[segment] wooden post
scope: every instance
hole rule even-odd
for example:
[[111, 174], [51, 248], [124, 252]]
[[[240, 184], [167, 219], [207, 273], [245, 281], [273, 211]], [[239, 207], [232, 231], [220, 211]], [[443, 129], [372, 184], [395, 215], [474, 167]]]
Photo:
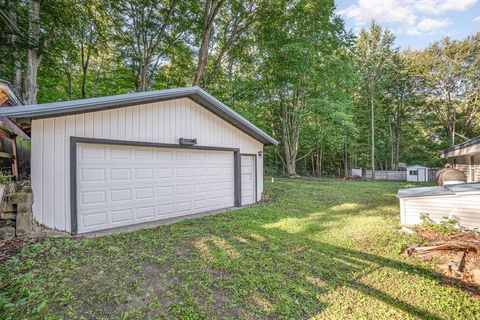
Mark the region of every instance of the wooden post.
[[17, 150], [16, 139], [16, 135], [12, 134], [6, 130], [0, 128], [0, 137], [3, 137], [8, 139], [11, 140], [12, 144], [12, 154], [10, 155], [4, 152], [0, 152], [0, 157], [5, 158], [12, 158], [13, 162], [12, 163], [12, 175], [18, 180], [19, 176], [18, 171], [18, 165]]
[[17, 150], [16, 137], [15, 135], [12, 135], [11, 139], [12, 143], [12, 154], [13, 158], [12, 167], [12, 173], [16, 180], [18, 180], [19, 179], [18, 164]]

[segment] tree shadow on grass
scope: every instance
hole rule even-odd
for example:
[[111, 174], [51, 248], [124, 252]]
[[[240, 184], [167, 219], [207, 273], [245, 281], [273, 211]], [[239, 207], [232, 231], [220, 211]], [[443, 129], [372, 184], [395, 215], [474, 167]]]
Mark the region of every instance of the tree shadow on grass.
[[[276, 260], [276, 269], [278, 273], [292, 271], [297, 275], [304, 275], [310, 283], [317, 282], [313, 287], [304, 284], [296, 287], [299, 295], [308, 292], [307, 296], [315, 292], [326, 296], [330, 291], [336, 290], [341, 287], [346, 287], [384, 303], [407, 314], [424, 319], [443, 319], [434, 313], [406, 301], [411, 297], [406, 296], [404, 301], [394, 297], [385, 291], [362, 282], [361, 279], [383, 268], [388, 268], [417, 277], [433, 280], [441, 276], [425, 268], [367, 253], [325, 243], [314, 243], [307, 249], [301, 250], [296, 253], [291, 252], [283, 257], [285, 259]], [[293, 236], [289, 233], [286, 237], [276, 237], [268, 236], [267, 241], [286, 242]], [[324, 303], [318, 305], [319, 309], [317, 315], [321, 313], [329, 305]], [[306, 255], [305, 250], [311, 251]], [[309, 318], [315, 314], [308, 314]], [[388, 281], [395, 281], [395, 278]]]

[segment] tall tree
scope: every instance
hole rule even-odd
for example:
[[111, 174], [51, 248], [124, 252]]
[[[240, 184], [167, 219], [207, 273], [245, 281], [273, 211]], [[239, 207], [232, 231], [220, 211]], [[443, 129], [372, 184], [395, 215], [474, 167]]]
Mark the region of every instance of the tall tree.
[[326, 61], [328, 57], [344, 46], [343, 38], [343, 24], [334, 15], [334, 5], [332, 1], [323, 1], [303, 0], [292, 3], [286, 1], [278, 0], [276, 1], [267, 1], [259, 8], [258, 49], [258, 72], [268, 104], [273, 109], [273, 113], [278, 120], [281, 144], [283, 151], [281, 158], [290, 176], [297, 175], [297, 159], [302, 126], [305, 117], [312, 105], [312, 99], [321, 96], [323, 92], [316, 89], [315, 83], [323, 76], [317, 67]]
[[404, 129], [405, 121], [407, 121], [411, 114], [416, 101], [415, 86], [415, 72], [412, 68], [410, 58], [411, 60], [411, 54], [408, 52], [400, 54], [395, 54], [393, 57], [393, 65], [394, 69], [392, 73], [393, 77], [391, 78], [389, 91], [391, 92], [389, 101], [393, 108], [391, 111], [393, 120], [393, 125], [395, 136], [395, 145], [391, 147], [394, 152], [394, 157], [392, 157], [393, 165], [393, 170], [398, 171], [399, 167], [402, 143], [402, 132]]
[[136, 87], [137, 91], [146, 91], [150, 89], [151, 85], [151, 80], [161, 63], [161, 59], [165, 57], [166, 48], [174, 42], [176, 37], [184, 31], [180, 29], [180, 24], [181, 16], [175, 13], [179, 6], [179, 2], [172, 0], [138, 0], [128, 1], [113, 1], [112, 7], [116, 17], [116, 35], [125, 51], [125, 57], [135, 73], [137, 80]]
[[478, 122], [480, 82], [478, 75], [478, 69], [480, 65], [480, 35], [478, 34], [461, 41], [456, 41], [446, 38], [415, 54], [416, 67], [419, 77], [419, 91], [423, 96], [429, 112], [435, 115], [445, 134], [454, 146], [457, 135], [463, 136], [469, 132]]
[[383, 93], [383, 81], [391, 64], [392, 56], [398, 49], [394, 48], [394, 36], [388, 29], [384, 29], [379, 25], [372, 21], [369, 30], [361, 29], [357, 43], [357, 54], [360, 66], [360, 73], [363, 80], [363, 89], [369, 105], [370, 113], [370, 163], [373, 178], [375, 178], [375, 168], [376, 164], [375, 153], [375, 131], [376, 127], [375, 120], [375, 109], [377, 101]]
[[194, 79], [192, 84], [195, 86], [199, 85], [205, 71], [206, 66], [208, 57], [208, 51], [213, 30], [213, 27], [215, 19], [226, 0], [205, 0], [205, 3], [203, 13], [203, 17], [201, 42], [198, 54], [198, 61], [197, 68]]
[[37, 101], [37, 93], [38, 89], [37, 85], [38, 69], [42, 56], [40, 45], [40, 0], [29, 0], [29, 14], [28, 39], [27, 66], [25, 86], [23, 98], [25, 104], [35, 104]]

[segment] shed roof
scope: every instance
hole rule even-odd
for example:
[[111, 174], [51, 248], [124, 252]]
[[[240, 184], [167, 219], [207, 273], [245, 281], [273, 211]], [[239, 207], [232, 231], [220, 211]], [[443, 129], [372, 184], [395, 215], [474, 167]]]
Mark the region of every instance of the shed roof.
[[480, 183], [463, 183], [461, 184], [446, 185], [442, 187], [426, 187], [416, 188], [400, 189], [397, 194], [397, 197], [401, 198], [410, 197], [439, 196], [450, 195], [454, 195], [459, 194], [465, 192], [480, 192]]
[[407, 169], [410, 168], [428, 168], [428, 167], [420, 165], [410, 165], [406, 167]]
[[181, 98], [190, 98], [224, 120], [261, 142], [267, 145], [275, 145], [279, 143], [276, 140], [227, 106], [199, 87], [198, 86], [181, 88], [134, 93], [77, 100], [59, 102], [11, 107], [0, 110], [0, 116], [5, 116], [16, 119], [29, 118], [45, 118], [90, 112], [101, 110], [110, 109]]

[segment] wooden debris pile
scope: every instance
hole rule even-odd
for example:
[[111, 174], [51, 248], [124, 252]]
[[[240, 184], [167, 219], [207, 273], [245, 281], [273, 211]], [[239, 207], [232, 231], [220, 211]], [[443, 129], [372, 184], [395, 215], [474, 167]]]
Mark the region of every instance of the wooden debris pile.
[[[425, 246], [412, 245], [404, 252], [407, 256], [425, 260], [432, 260], [435, 264], [437, 270], [448, 277], [460, 280], [463, 282], [480, 288], [480, 234], [473, 232], [457, 232], [449, 236], [442, 235], [436, 239], [430, 234], [426, 235], [426, 238], [432, 240]], [[423, 232], [419, 232], [421, 236]]]

